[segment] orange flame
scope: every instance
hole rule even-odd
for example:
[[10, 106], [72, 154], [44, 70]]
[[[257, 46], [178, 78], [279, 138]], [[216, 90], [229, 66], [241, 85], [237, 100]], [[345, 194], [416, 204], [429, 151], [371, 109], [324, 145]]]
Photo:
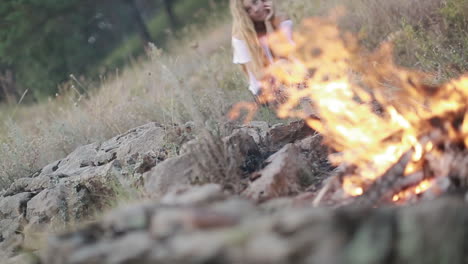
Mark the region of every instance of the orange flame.
[[[428, 136], [433, 128], [428, 120], [435, 117], [442, 117], [449, 113], [465, 113], [465, 117], [461, 129], [456, 129], [452, 126], [444, 125], [448, 136], [453, 139], [462, 139], [468, 146], [468, 113], [466, 113], [468, 99], [468, 75], [439, 87], [431, 87], [424, 83], [425, 75], [396, 66], [392, 60], [392, 46], [386, 42], [374, 53], [366, 53], [359, 48], [358, 42], [352, 35], [340, 32], [333, 22], [316, 18], [305, 20], [299, 31], [294, 33], [295, 44], [291, 44], [281, 31], [269, 37], [274, 54], [287, 58], [274, 64], [268, 69], [264, 83], [266, 101], [275, 100], [274, 91], [281, 90], [285, 95], [285, 100], [278, 105], [277, 113], [280, 118], [301, 117], [306, 119], [307, 124], [322, 134], [329, 145], [339, 152], [330, 156], [330, 161], [336, 164], [344, 163], [357, 165], [355, 173], [344, 178], [342, 187], [349, 196], [361, 196], [369, 186], [388, 169], [397, 162], [402, 155], [409, 150], [413, 150], [413, 156], [405, 171], [406, 176], [421, 169], [420, 162], [425, 153], [434, 151], [435, 142]], [[321, 120], [308, 118], [299, 107], [304, 102], [311, 102]], [[431, 188], [432, 181], [425, 180], [410, 189], [412, 194], [419, 194]], [[393, 196], [393, 202], [405, 200], [408, 195], [406, 191]]]

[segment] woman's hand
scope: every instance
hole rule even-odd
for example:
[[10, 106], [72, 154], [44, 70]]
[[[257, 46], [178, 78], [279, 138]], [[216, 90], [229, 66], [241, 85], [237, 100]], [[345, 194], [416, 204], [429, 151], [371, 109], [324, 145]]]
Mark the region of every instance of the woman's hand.
[[265, 1], [264, 5], [267, 10], [268, 10], [268, 14], [266, 18], [266, 21], [270, 21], [273, 17], [275, 13], [275, 9], [273, 3], [273, 1], [269, 0], [270, 1]]

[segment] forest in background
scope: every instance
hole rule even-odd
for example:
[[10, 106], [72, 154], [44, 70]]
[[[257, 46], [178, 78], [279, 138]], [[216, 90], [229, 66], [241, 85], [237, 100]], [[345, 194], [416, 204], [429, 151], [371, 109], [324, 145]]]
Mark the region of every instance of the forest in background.
[[70, 75], [80, 79], [95, 80], [109, 71], [122, 66], [143, 53], [146, 44], [150, 42], [159, 47], [164, 47], [168, 38], [178, 37], [184, 27], [202, 22], [209, 13], [217, 11], [226, 5], [224, 0], [119, 0], [115, 1], [105, 0], [29, 0], [21, 1], [5, 0], [0, 5], [0, 102], [16, 103], [27, 89], [26, 102], [37, 101], [57, 93], [61, 84], [70, 80]]

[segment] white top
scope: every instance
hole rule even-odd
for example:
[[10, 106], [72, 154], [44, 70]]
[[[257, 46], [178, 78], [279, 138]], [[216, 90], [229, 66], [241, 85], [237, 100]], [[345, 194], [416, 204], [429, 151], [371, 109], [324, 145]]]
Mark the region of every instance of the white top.
[[[232, 37], [233, 55], [233, 63], [238, 64], [246, 64], [252, 60], [251, 54], [245, 41], [243, 40]], [[248, 74], [249, 78], [249, 90], [255, 95], [257, 95], [260, 89], [260, 82], [256, 78], [252, 72], [247, 69]], [[293, 23], [290, 19], [285, 21], [281, 22], [279, 27], [287, 36], [291, 43], [294, 43], [292, 39], [292, 31]], [[270, 63], [273, 63], [273, 58], [272, 53], [268, 45], [266, 35], [258, 39]]]

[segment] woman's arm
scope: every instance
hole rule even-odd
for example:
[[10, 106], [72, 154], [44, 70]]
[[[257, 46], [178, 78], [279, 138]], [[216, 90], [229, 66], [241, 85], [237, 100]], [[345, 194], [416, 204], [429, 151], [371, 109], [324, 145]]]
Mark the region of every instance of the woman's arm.
[[266, 2], [265, 3], [265, 7], [269, 10], [269, 14], [267, 16], [265, 20], [266, 32], [268, 34], [274, 32], [274, 29], [273, 22], [276, 11], [275, 12], [275, 7], [273, 3], [273, 1], [268, 1]]
[[291, 43], [294, 43], [293, 38], [293, 24], [292, 20], [288, 19], [282, 21], [279, 26], [279, 29], [283, 31], [286, 36]]
[[250, 69], [252, 61], [250, 53], [248, 49], [247, 45], [244, 40], [239, 39], [233, 36], [232, 41], [232, 45], [234, 50], [233, 59], [233, 63], [240, 65], [248, 80], [249, 84], [249, 90], [255, 95], [259, 94], [260, 88], [260, 83]]
[[292, 37], [292, 31], [293, 23], [291, 19], [287, 16], [282, 14], [277, 14], [272, 2], [269, 2], [268, 6], [266, 7], [270, 9], [270, 13], [265, 21], [265, 23], [267, 34], [274, 32], [276, 30], [282, 30], [286, 35], [291, 42], [293, 42]]

